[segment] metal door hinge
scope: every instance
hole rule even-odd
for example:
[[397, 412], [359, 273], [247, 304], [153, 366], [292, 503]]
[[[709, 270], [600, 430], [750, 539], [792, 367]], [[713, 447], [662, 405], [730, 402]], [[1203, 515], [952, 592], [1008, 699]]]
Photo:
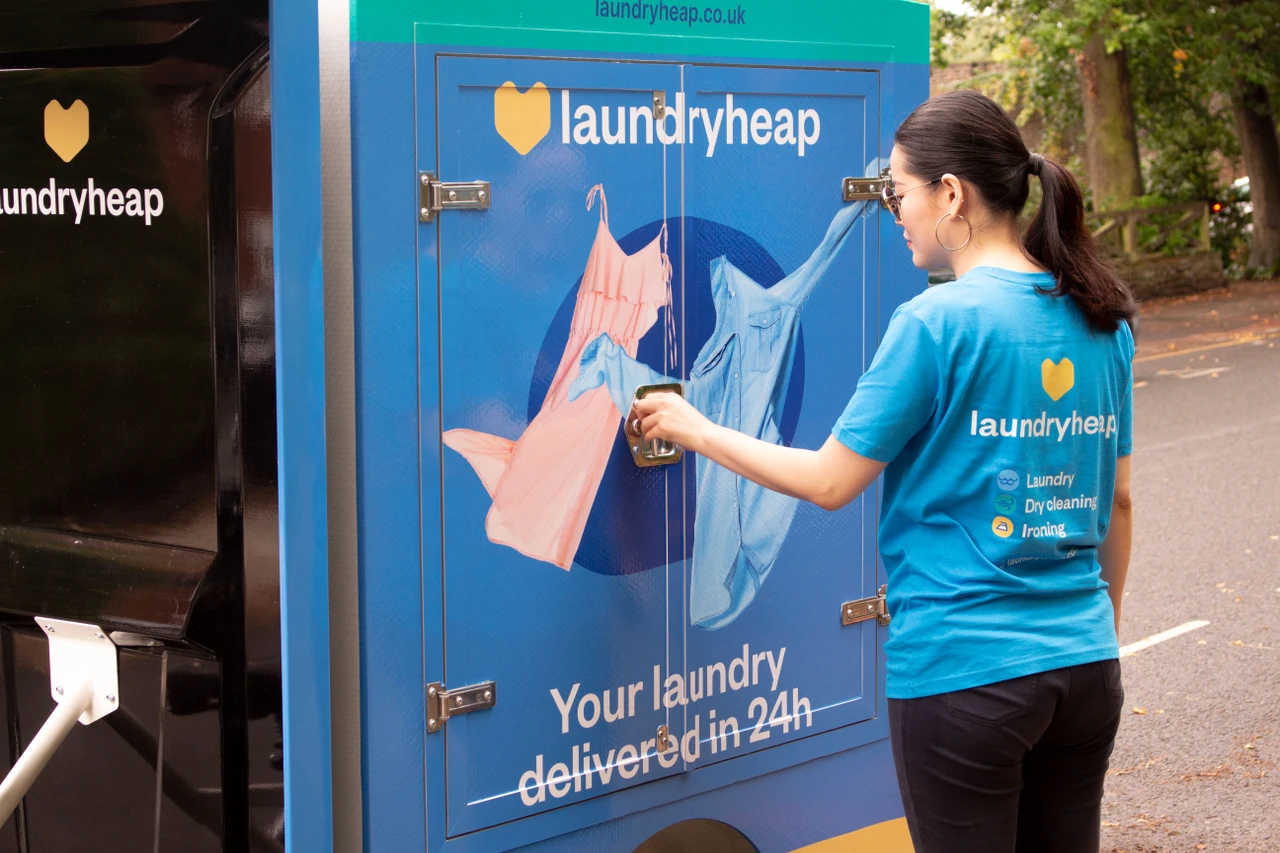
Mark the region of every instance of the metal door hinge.
[[488, 209], [490, 205], [490, 184], [486, 181], [458, 182], [440, 182], [432, 172], [421, 172], [418, 179], [419, 197], [419, 221], [425, 223], [433, 222], [440, 211], [453, 209]]
[[432, 733], [440, 731], [447, 720], [455, 716], [475, 711], [493, 708], [496, 704], [496, 682], [488, 681], [478, 684], [447, 691], [440, 682], [428, 684], [427, 689], [427, 729]]
[[881, 585], [876, 596], [847, 602], [841, 605], [841, 617], [842, 625], [848, 625], [876, 618], [881, 625], [888, 625], [891, 617], [887, 609], [886, 596], [887, 586]]
[[883, 189], [890, 183], [889, 172], [887, 166], [878, 178], [864, 178], [847, 177], [842, 180], [842, 197], [845, 202], [860, 200], [883, 200]]

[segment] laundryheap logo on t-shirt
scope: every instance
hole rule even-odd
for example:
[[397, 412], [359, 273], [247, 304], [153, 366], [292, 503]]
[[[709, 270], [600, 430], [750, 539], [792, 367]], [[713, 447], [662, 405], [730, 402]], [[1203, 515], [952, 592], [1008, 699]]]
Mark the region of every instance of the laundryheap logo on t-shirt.
[[[1069, 416], [1051, 416], [1043, 409], [1038, 416], [1003, 418], [983, 417], [976, 408], [971, 414], [971, 435], [982, 437], [1031, 438], [1048, 438], [1063, 441], [1067, 436], [1100, 435], [1109, 439], [1118, 429], [1115, 413], [1081, 414], [1073, 410]], [[1043, 390], [1056, 403], [1074, 387], [1075, 374], [1073, 361], [1063, 356], [1057, 364], [1047, 358], [1041, 363], [1041, 377]]]

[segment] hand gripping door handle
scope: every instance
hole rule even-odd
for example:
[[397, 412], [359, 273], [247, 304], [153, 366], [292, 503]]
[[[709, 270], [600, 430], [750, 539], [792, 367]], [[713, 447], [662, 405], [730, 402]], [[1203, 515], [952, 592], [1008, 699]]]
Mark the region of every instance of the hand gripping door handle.
[[633, 460], [638, 467], [653, 467], [678, 463], [683, 456], [683, 449], [677, 445], [660, 439], [647, 441], [640, 430], [640, 419], [635, 410], [635, 402], [643, 398], [649, 393], [662, 392], [671, 392], [683, 396], [682, 384], [677, 383], [639, 386], [636, 390], [631, 408], [625, 420], [624, 429]]

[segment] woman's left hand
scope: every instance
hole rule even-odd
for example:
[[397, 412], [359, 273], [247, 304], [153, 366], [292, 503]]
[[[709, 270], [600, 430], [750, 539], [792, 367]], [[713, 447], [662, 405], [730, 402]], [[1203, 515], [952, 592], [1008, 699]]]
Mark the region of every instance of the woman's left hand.
[[669, 392], [656, 392], [636, 401], [633, 411], [641, 418], [641, 429], [646, 440], [661, 439], [674, 443], [689, 451], [696, 452], [703, 446], [709, 433], [716, 426], [680, 395]]

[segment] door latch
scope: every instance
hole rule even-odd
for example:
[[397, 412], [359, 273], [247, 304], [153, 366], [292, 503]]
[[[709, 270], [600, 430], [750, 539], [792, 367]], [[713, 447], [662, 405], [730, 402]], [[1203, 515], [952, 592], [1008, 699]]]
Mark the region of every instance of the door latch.
[[479, 684], [448, 690], [439, 682], [432, 683], [427, 686], [427, 730], [431, 733], [439, 732], [448, 719], [463, 714], [496, 707], [496, 682], [487, 681]]
[[879, 177], [871, 178], [845, 177], [842, 182], [842, 195], [843, 201], [848, 202], [860, 200], [879, 200], [884, 205], [883, 191], [891, 182], [889, 168], [885, 166]]
[[419, 201], [419, 221], [423, 223], [433, 222], [440, 211], [455, 209], [488, 209], [490, 205], [490, 184], [486, 181], [458, 182], [440, 182], [432, 172], [420, 172], [418, 179]]
[[842, 625], [849, 625], [875, 618], [882, 625], [888, 625], [891, 617], [887, 609], [886, 597], [887, 585], [881, 585], [876, 596], [847, 602], [841, 605], [841, 617]]
[[682, 384], [676, 383], [668, 383], [643, 386], [638, 387], [624, 425], [624, 432], [630, 448], [633, 460], [638, 467], [651, 467], [674, 464], [682, 459], [683, 449], [677, 445], [660, 439], [646, 440], [641, 429], [639, 417], [635, 410], [635, 401], [642, 399], [649, 393], [662, 392], [671, 392], [683, 396]]
[[665, 95], [665, 91], [656, 89], [653, 93], [652, 108], [652, 113], [654, 121], [660, 121], [666, 116]]

